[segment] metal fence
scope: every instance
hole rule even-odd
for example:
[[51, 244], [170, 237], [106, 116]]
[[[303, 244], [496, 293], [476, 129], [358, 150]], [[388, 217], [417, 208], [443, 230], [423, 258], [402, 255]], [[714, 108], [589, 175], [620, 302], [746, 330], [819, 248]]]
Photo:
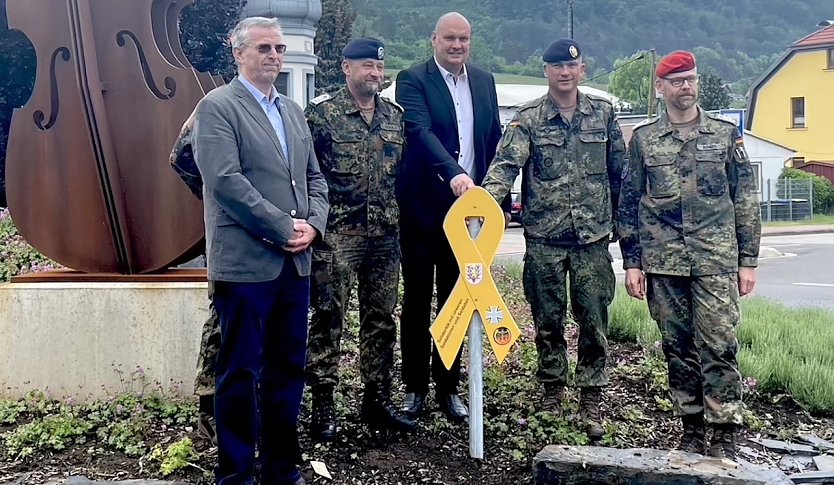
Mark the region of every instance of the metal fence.
[[812, 180], [790, 179], [767, 179], [763, 183], [761, 208], [762, 220], [767, 221], [796, 221], [811, 220], [813, 212], [813, 184]]

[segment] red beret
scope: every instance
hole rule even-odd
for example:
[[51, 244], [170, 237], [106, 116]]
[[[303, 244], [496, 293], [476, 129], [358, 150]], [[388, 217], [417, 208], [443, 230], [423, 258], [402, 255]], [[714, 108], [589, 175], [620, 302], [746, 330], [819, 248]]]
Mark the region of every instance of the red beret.
[[671, 73], [682, 72], [694, 69], [696, 66], [695, 57], [691, 52], [680, 50], [671, 53], [661, 58], [656, 68], [655, 73], [658, 78], [663, 78]]

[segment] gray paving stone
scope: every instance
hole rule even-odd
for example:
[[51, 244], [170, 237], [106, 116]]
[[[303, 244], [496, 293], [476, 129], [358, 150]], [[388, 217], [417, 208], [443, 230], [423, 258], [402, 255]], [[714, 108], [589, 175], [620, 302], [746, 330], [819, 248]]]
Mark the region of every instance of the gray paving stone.
[[136, 480], [112, 481], [92, 481], [85, 477], [81, 476], [73, 476], [64, 481], [64, 485], [189, 485], [188, 482], [178, 481], [143, 480], [138, 479]]
[[816, 466], [819, 471], [830, 472], [834, 472], [834, 456], [825, 455], [817, 456], [812, 458]]
[[646, 449], [617, 449], [600, 447], [562, 446], [551, 445], [546, 447], [535, 456], [533, 469], [535, 485], [729, 485], [792, 485], [791, 480], [780, 471], [766, 469], [745, 463], [740, 464], [727, 460], [721, 460], [683, 452]]
[[782, 441], [767, 439], [761, 439], [751, 438], [749, 441], [760, 445], [772, 451], [785, 454], [796, 455], [801, 455], [812, 456], [820, 453], [812, 446], [789, 443]]

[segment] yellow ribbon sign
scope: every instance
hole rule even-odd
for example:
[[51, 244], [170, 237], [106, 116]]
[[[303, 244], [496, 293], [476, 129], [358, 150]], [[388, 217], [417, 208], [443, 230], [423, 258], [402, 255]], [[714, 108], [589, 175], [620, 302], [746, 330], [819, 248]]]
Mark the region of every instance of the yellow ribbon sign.
[[[499, 363], [503, 362], [510, 349], [519, 336], [520, 331], [496, 287], [490, 272], [491, 265], [504, 233], [504, 216], [502, 210], [485, 189], [478, 187], [467, 191], [453, 204], [444, 221], [443, 227], [459, 265], [460, 275], [449, 297], [431, 327], [430, 331], [444, 365], [450, 369], [461, 347], [473, 314], [476, 310], [481, 317], [488, 338]], [[482, 227], [474, 240], [470, 237], [466, 223], [467, 218], [483, 217]]]

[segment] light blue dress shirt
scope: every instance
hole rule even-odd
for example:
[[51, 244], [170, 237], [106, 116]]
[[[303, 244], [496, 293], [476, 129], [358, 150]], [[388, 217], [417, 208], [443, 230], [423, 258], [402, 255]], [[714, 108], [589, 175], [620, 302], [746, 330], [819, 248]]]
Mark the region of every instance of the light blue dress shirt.
[[279, 140], [287, 163], [289, 163], [289, 155], [285, 127], [280, 112], [281, 105], [277, 90], [273, 85], [269, 96], [267, 96], [242, 75], [238, 75], [239, 79], [254, 97], [267, 116]]

